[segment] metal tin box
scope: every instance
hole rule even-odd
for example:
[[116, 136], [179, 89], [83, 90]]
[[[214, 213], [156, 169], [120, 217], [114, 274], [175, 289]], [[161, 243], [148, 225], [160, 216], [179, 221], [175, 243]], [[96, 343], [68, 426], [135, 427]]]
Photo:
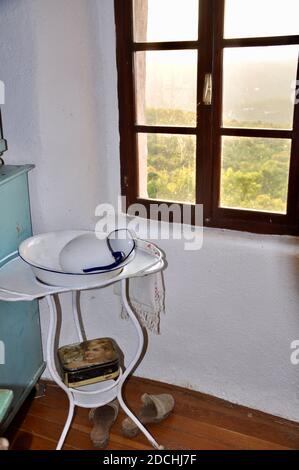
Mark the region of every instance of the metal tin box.
[[91, 340], [73, 344], [61, 347], [58, 351], [58, 355], [63, 371], [65, 384], [69, 387], [74, 388], [116, 378], [119, 376], [119, 357], [117, 345], [113, 339], [109, 338], [99, 338]]

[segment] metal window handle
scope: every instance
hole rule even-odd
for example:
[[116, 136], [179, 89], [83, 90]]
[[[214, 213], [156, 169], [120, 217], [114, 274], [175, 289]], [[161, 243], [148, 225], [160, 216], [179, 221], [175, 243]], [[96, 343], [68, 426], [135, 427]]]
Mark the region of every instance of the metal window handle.
[[210, 73], [206, 73], [208, 74], [205, 74], [204, 86], [203, 93], [203, 101], [204, 105], [209, 106], [212, 104], [212, 74]]

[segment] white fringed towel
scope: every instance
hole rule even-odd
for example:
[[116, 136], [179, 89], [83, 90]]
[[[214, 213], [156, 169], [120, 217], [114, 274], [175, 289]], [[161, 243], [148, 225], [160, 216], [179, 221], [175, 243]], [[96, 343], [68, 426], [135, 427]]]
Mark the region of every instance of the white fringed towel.
[[[165, 292], [162, 273], [160, 272], [146, 276], [133, 278], [129, 279], [129, 301], [133, 309], [137, 315], [142, 325], [150, 331], [156, 334], [160, 334], [160, 324], [161, 316], [165, 310]], [[128, 319], [128, 315], [123, 305], [122, 304], [121, 315], [121, 319]], [[114, 285], [114, 293], [120, 295], [121, 292], [120, 283]]]

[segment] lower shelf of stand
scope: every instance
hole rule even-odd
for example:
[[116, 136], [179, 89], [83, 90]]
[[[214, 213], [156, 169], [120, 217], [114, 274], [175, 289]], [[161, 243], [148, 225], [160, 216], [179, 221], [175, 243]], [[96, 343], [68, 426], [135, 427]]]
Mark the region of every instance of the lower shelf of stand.
[[69, 388], [69, 390], [72, 394], [74, 398], [75, 405], [86, 408], [91, 408], [103, 406], [108, 403], [115, 399], [117, 396], [120, 381], [122, 377], [122, 370], [120, 370], [120, 374], [117, 380], [111, 380], [100, 382], [94, 384], [83, 386], [76, 388]]

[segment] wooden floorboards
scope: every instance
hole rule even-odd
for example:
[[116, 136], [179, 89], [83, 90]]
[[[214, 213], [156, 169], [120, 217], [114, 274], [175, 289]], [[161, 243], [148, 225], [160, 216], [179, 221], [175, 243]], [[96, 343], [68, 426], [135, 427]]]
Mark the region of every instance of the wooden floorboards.
[[[145, 392], [154, 394], [165, 393], [171, 393], [175, 397], [176, 406], [172, 415], [162, 423], [148, 426], [159, 443], [164, 445], [166, 449], [185, 450], [276, 450], [299, 449], [299, 423], [294, 423], [243, 407], [234, 405], [219, 399], [177, 387], [143, 379], [131, 378], [128, 382], [125, 390], [127, 402], [134, 410], [138, 410], [140, 403], [140, 396]], [[54, 384], [48, 382], [45, 396], [38, 398], [30, 397], [8, 431], [7, 436], [10, 441], [12, 450], [54, 450], [66, 419], [68, 403], [65, 394]], [[82, 449], [93, 450], [89, 437], [91, 427], [88, 418], [88, 410], [82, 408], [77, 410], [72, 426], [65, 443], [64, 450]], [[144, 436], [140, 435], [133, 439], [124, 438], [121, 433], [121, 422], [125, 415], [121, 412], [117, 421], [112, 428], [108, 450], [152, 450]]]

